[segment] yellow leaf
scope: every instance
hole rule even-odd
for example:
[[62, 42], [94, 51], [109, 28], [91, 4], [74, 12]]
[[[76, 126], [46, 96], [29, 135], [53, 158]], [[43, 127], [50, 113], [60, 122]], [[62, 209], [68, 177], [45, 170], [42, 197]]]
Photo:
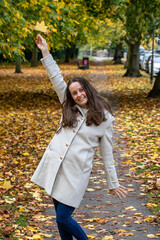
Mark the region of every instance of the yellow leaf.
[[153, 159], [160, 157], [159, 156], [159, 154], [158, 153], [154, 153], [153, 157], [150, 158]]
[[128, 237], [129, 236], [133, 236], [134, 234], [130, 232], [131, 233], [126, 233], [125, 236]]
[[128, 206], [130, 207], [125, 208], [125, 210], [136, 211], [138, 209], [136, 209], [132, 206]]
[[29, 226], [27, 229], [30, 231], [35, 232], [37, 232], [37, 229]]
[[31, 155], [27, 152], [23, 153], [24, 156], [28, 156]]
[[20, 206], [19, 211], [24, 212], [25, 210], [22, 206], [21, 208]]
[[100, 220], [100, 218], [94, 218], [90, 219], [84, 219], [90, 222], [96, 222]]
[[8, 152], [4, 149], [2, 149], [1, 148], [0, 153], [4, 154], [2, 153], [6, 153]]
[[95, 239], [97, 237], [92, 235], [88, 235], [86, 236], [90, 239]]
[[35, 25], [34, 29], [41, 32], [45, 32], [43, 33], [47, 32], [47, 25], [46, 27], [44, 21], [40, 22], [42, 23], [37, 22], [36, 27]]
[[113, 240], [114, 239], [113, 236], [105, 236], [105, 237], [101, 239], [103, 240]]
[[34, 234], [36, 235], [33, 235], [33, 239], [42, 239], [42, 236], [38, 234]]
[[155, 203], [147, 203], [147, 207], [154, 208], [152, 207], [157, 207], [159, 205]]
[[143, 222], [151, 222], [155, 219], [153, 218], [155, 217], [149, 216], [143, 220], [145, 221]]
[[148, 234], [147, 237], [150, 238], [155, 239], [153, 238], [157, 238], [159, 237], [153, 234]]
[[96, 227], [92, 224], [87, 224], [89, 225], [84, 226], [91, 230], [94, 230], [95, 228]]
[[7, 190], [13, 187], [13, 185], [11, 185], [10, 181], [7, 181], [5, 180], [2, 186], [3, 187], [7, 189]]
[[136, 216], [139, 216], [143, 214], [140, 212], [138, 213], [133, 214]]

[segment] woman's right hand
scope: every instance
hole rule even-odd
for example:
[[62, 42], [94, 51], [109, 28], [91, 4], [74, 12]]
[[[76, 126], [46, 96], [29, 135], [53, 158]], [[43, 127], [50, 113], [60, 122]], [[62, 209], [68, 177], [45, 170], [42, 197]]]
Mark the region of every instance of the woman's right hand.
[[41, 51], [43, 56], [44, 57], [48, 56], [50, 53], [48, 49], [47, 43], [45, 39], [39, 34], [37, 36], [36, 43], [38, 47]]

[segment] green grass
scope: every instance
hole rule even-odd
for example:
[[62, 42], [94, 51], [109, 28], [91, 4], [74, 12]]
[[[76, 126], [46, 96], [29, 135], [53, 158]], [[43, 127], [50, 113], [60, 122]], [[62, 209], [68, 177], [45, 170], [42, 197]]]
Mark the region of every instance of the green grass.
[[[86, 57], [89, 57], [90, 62], [91, 61], [93, 61], [96, 60], [92, 57], [88, 56]], [[82, 60], [83, 58], [84, 57], [86, 56], [84, 56], [78, 56], [78, 59]]]
[[[86, 56], [86, 57], [90, 58], [89, 59], [89, 61], [96, 61], [94, 57], [88, 56]], [[113, 59], [112, 58], [110, 59], [107, 58], [102, 60], [106, 62], [107, 60], [107, 62], [111, 62]], [[82, 58], [85, 57], [85, 56], [80, 56], [78, 56], [78, 59], [80, 60], [84, 59]]]
[[152, 199], [152, 203], [155, 203], [159, 205], [155, 207], [154, 207], [151, 209], [154, 214], [157, 214], [159, 212], [160, 208], [160, 204], [158, 204], [160, 201], [160, 197], [159, 192], [153, 192], [155, 193], [149, 192], [151, 193], [147, 193], [147, 196], [149, 200]]
[[16, 219], [15, 223], [23, 227], [24, 227], [28, 225], [27, 217], [23, 215], [21, 216], [20, 216]]

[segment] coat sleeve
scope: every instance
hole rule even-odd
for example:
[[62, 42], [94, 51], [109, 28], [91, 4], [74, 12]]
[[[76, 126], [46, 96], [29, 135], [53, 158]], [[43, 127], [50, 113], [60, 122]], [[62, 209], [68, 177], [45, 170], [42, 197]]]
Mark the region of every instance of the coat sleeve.
[[47, 72], [51, 82], [58, 96], [61, 103], [65, 100], [65, 91], [67, 87], [67, 86], [61, 74], [61, 72], [56, 62], [53, 58], [51, 54], [46, 57], [41, 59], [41, 61]]
[[115, 119], [110, 115], [109, 119], [106, 121], [108, 122], [105, 130], [103, 135], [100, 140], [100, 152], [104, 165], [106, 177], [107, 183], [107, 188], [110, 189], [114, 189], [120, 186], [120, 185], [118, 182], [117, 174], [116, 171], [114, 163], [113, 152], [113, 144], [112, 140], [113, 134], [113, 123]]

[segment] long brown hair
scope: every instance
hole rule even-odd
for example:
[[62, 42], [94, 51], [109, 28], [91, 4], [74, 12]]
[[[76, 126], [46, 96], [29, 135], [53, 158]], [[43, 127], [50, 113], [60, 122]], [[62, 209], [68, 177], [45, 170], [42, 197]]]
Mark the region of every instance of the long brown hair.
[[73, 83], [75, 82], [79, 82], [80, 84], [84, 89], [86, 93], [88, 100], [88, 109], [86, 123], [87, 126], [92, 126], [90, 125], [95, 124], [97, 126], [101, 124], [102, 122], [106, 120], [104, 111], [105, 109], [112, 114], [112, 112], [110, 104], [106, 99], [98, 94], [96, 90], [85, 78], [80, 77], [76, 77], [72, 79], [68, 82], [68, 83], [66, 91], [66, 99], [63, 104], [62, 107], [62, 112], [63, 116], [62, 118], [61, 127], [75, 127], [77, 124], [77, 116], [79, 111], [74, 100], [73, 99], [69, 90], [69, 86]]

